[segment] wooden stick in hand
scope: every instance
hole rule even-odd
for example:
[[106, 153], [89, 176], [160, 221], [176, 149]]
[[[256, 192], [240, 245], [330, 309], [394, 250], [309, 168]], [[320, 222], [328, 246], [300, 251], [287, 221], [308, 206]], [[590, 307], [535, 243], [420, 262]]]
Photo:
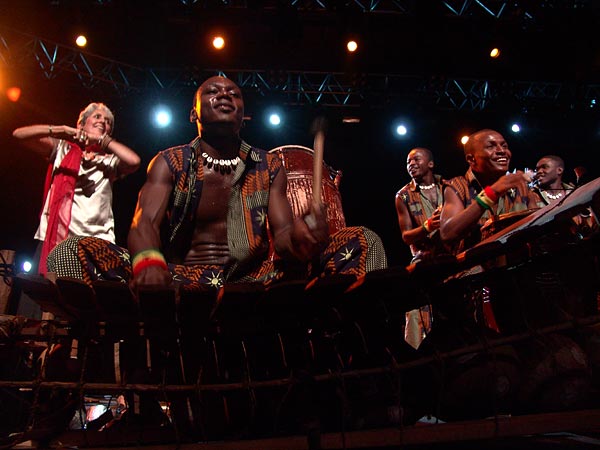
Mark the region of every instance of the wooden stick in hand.
[[320, 208], [322, 204], [321, 196], [322, 188], [323, 153], [325, 136], [325, 120], [322, 116], [314, 120], [313, 127], [312, 127], [315, 135], [313, 148], [314, 152], [313, 157], [313, 197], [312, 201], [315, 208]]

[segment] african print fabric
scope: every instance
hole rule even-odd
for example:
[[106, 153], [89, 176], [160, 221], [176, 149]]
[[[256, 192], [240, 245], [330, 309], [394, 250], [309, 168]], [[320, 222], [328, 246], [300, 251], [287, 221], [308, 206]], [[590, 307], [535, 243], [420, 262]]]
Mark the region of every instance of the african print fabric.
[[[268, 285], [280, 281], [286, 281], [341, 274], [361, 276], [370, 271], [387, 267], [387, 262], [382, 242], [375, 233], [365, 227], [347, 227], [333, 234], [329, 244], [313, 267], [302, 264], [269, 258], [258, 262], [252, 271], [238, 277], [235, 282], [259, 282]], [[63, 241], [52, 251], [48, 258], [48, 269], [59, 277], [72, 277], [81, 279], [89, 285], [98, 280], [108, 280], [126, 282], [130, 280], [132, 276], [130, 256], [127, 250], [102, 239], [87, 237], [75, 237]], [[225, 267], [220, 265], [185, 265], [168, 263], [168, 267], [175, 283], [185, 290], [193, 290], [220, 289], [227, 280]]]
[[[529, 188], [524, 180], [518, 187], [510, 189], [503, 195], [499, 197], [497, 205], [490, 209], [484, 211], [476, 224], [463, 240], [456, 244], [453, 249], [453, 253], [456, 254], [475, 245], [481, 241], [481, 227], [493, 216], [511, 212], [524, 211], [545, 206], [538, 195], [529, 189]], [[463, 204], [465, 208], [475, 201], [475, 197], [483, 190], [483, 187], [477, 179], [473, 171], [469, 168], [465, 175], [456, 177], [448, 181], [445, 186], [453, 189]]]
[[[256, 269], [256, 260], [262, 260], [268, 251], [267, 214], [270, 185], [282, 166], [281, 160], [278, 156], [250, 146], [242, 140], [239, 155], [242, 162], [236, 166], [231, 192], [228, 203], [228, 216], [227, 220], [228, 244], [233, 263], [227, 271], [228, 278], [235, 278], [237, 273], [243, 273]], [[168, 261], [183, 263], [189, 247], [195, 212], [201, 196], [204, 178], [203, 165], [198, 163], [192, 156], [196, 140], [188, 145], [170, 148], [160, 152], [173, 176], [174, 189], [168, 206], [169, 236], [164, 251]], [[195, 176], [191, 175], [195, 163], [196, 169]]]
[[72, 237], [58, 244], [48, 257], [47, 262], [49, 272], [54, 272], [59, 277], [69, 277], [81, 279], [89, 285], [95, 280], [108, 280], [125, 282], [131, 278], [132, 274], [130, 257], [127, 250], [115, 244], [99, 238], [89, 237]]
[[[413, 180], [400, 189], [398, 193], [406, 206], [411, 220], [412, 229], [421, 227], [426, 220], [434, 214], [435, 210], [443, 204], [443, 185], [446, 181], [442, 179], [440, 175], [434, 175], [435, 181], [435, 187], [438, 199], [436, 203], [432, 203]], [[439, 229], [420, 241], [410, 245], [411, 254], [414, 256], [420, 252], [437, 253], [444, 252], [445, 249], [439, 236]]]

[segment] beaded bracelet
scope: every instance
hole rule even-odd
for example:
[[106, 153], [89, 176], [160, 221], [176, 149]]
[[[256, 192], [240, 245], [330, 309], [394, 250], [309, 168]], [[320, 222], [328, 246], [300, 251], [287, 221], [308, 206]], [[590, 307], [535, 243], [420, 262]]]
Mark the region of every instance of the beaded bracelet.
[[149, 249], [138, 252], [134, 255], [132, 262], [132, 268], [134, 277], [138, 277], [139, 273], [149, 267], [156, 266], [168, 270], [168, 267], [165, 259], [161, 252], [156, 249]]

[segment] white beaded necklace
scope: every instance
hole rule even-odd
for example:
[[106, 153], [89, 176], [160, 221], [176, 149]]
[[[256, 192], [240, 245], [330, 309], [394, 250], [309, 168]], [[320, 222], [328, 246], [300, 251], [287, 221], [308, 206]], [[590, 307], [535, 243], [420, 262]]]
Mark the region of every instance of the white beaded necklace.
[[219, 171], [222, 173], [229, 173], [237, 167], [237, 165], [241, 160], [239, 156], [231, 159], [217, 159], [210, 156], [204, 151], [201, 155], [204, 160], [203, 164], [210, 168], [212, 167], [214, 171]]
[[419, 185], [419, 188], [423, 190], [428, 190], [432, 189], [436, 186], [435, 182], [428, 185]]
[[558, 192], [557, 194], [553, 194], [547, 191], [544, 191], [544, 192], [549, 199], [555, 200], [560, 198], [563, 196], [563, 192]]

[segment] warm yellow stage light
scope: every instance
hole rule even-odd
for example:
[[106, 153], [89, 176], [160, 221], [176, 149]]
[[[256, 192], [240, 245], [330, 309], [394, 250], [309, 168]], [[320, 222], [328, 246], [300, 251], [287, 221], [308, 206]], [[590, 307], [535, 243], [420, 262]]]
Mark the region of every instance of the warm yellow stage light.
[[87, 38], [83, 35], [79, 35], [78, 37], [77, 35], [76, 42], [75, 40], [77, 46], [81, 47], [85, 47], [87, 44]]
[[14, 86], [7, 89], [6, 94], [8, 99], [12, 102], [17, 102], [19, 99], [21, 95], [21, 89], [18, 87]]
[[500, 55], [500, 50], [497, 48], [493, 48], [490, 52], [490, 57], [495, 58], [499, 57]]
[[219, 36], [218, 36], [213, 39], [212, 43], [215, 49], [219, 50], [223, 49], [225, 45], [225, 41], [223, 37]]
[[462, 136], [460, 140], [463, 145], [464, 145], [468, 142], [469, 138], [469, 136], [465, 135], [466, 136]]
[[347, 48], [349, 52], [354, 52], [357, 50], [358, 46], [357, 42], [352, 40], [347, 42]]

